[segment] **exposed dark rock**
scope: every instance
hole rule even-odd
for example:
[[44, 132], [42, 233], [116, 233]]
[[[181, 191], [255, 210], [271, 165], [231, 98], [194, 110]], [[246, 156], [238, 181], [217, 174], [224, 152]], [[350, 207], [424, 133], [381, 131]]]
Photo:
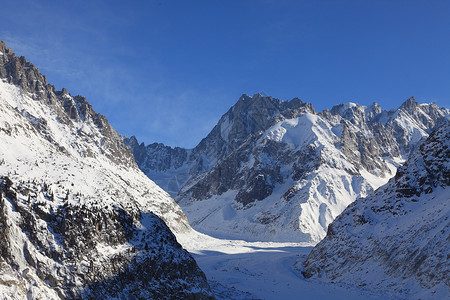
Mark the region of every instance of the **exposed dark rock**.
[[[450, 221], [448, 217], [450, 188], [449, 174], [450, 170], [450, 121], [446, 122], [430, 134], [428, 138], [398, 171], [396, 176], [385, 186], [369, 197], [355, 201], [330, 225], [326, 237], [312, 250], [303, 266], [299, 266], [306, 278], [319, 277], [336, 282], [365, 286], [370, 289], [385, 293], [400, 293], [402, 298], [434, 298], [439, 299], [450, 291], [450, 283], [448, 279], [448, 271], [450, 267], [448, 256]], [[408, 108], [416, 105], [411, 99], [404, 105]]]
[[[23, 56], [18, 58], [11, 49], [7, 49], [4, 42], [0, 40], [0, 51], [5, 54], [0, 56], [0, 77], [10, 83], [21, 87], [23, 92], [29, 94], [44, 105], [51, 105], [58, 117], [61, 123], [71, 126], [72, 121], [81, 121], [94, 124], [98, 129], [102, 138], [102, 144], [98, 145], [107, 157], [119, 165], [136, 166], [130, 149], [124, 144], [122, 136], [113, 128], [109, 124], [105, 116], [99, 114], [94, 111], [91, 105], [87, 102], [85, 97], [79, 96], [72, 97], [64, 87], [62, 91], [56, 91], [54, 86], [47, 83], [47, 80], [34, 65], [26, 60]], [[40, 132], [45, 130], [45, 124], [32, 122]], [[89, 137], [93, 140], [96, 137]], [[52, 137], [48, 136], [49, 140]]]
[[[35, 197], [25, 197], [26, 193], [36, 195], [47, 192], [46, 185], [40, 186], [29, 182], [18, 190], [8, 177], [1, 177], [0, 182], [0, 231], [3, 237], [0, 241], [0, 262], [7, 262], [10, 266], [19, 265], [17, 253], [21, 253], [27, 265], [26, 278], [32, 281], [38, 278], [47, 283], [49, 289], [53, 289], [61, 298], [73, 299], [77, 298], [102, 298], [109, 297], [145, 299], [170, 297], [188, 299], [213, 299], [205, 276], [192, 258], [178, 243], [166, 224], [153, 214], [143, 214], [136, 210], [126, 211], [119, 207], [104, 208], [66, 203], [62, 206], [55, 206], [54, 202], [42, 203]], [[25, 234], [27, 240], [23, 246], [11, 244], [7, 241], [22, 239], [14, 234], [19, 230]], [[110, 250], [100, 250], [108, 247], [116, 253], [109, 254]], [[13, 217], [7, 210], [20, 214]], [[140, 223], [144, 224], [144, 228], [136, 227]]]
[[0, 109], [1, 173], [6, 176], [0, 178], [0, 293], [3, 298], [88, 299], [112, 298], [123, 299], [148, 299], [165, 298], [188, 299], [209, 299], [213, 298], [205, 276], [189, 253], [182, 248], [168, 226], [178, 234], [190, 230], [185, 216], [177, 204], [138, 169], [130, 149], [124, 144], [122, 136], [110, 126], [106, 118], [96, 112], [83, 96], [71, 96], [65, 88], [58, 92], [36, 68], [23, 57], [18, 57], [0, 41], [0, 74], [2, 93]]
[[[243, 94], [236, 104], [225, 113], [209, 134], [192, 150], [167, 147], [161, 144], [145, 145], [132, 138], [126, 142], [131, 148], [141, 169], [174, 197], [187, 212], [195, 202], [216, 199], [222, 195], [229, 197], [233, 193], [232, 209], [243, 210], [256, 206], [261, 202], [273, 202], [274, 193], [282, 196], [277, 201], [280, 214], [289, 215], [281, 211], [292, 210], [295, 204], [310, 203], [310, 210], [316, 212], [317, 220], [305, 220], [301, 226], [296, 220], [303, 219], [301, 215], [292, 215], [292, 221], [273, 219], [299, 232], [310, 230], [322, 233], [313, 238], [316, 242], [325, 235], [329, 222], [337, 215], [336, 211], [343, 209], [342, 198], [347, 205], [358, 197], [365, 196], [378, 186], [371, 186], [365, 178], [370, 176], [386, 180], [394, 175], [392, 164], [396, 165], [417, 150], [418, 145], [448, 113], [447, 109], [441, 108], [434, 104], [418, 104], [412, 97], [396, 110], [384, 111], [376, 102], [367, 107], [351, 103], [336, 105], [332, 109], [317, 113], [311, 105], [296, 98], [288, 102], [257, 94], [252, 97]], [[188, 216], [197, 229], [202, 230], [200, 224], [210, 218], [217, 218], [205, 209], [205, 215]], [[342, 171], [350, 177], [350, 184], [339, 175], [329, 179], [329, 174]], [[291, 142], [278, 139], [286, 133], [292, 132]], [[247, 231], [248, 226], [237, 220], [235, 226], [243, 226], [242, 231]], [[400, 192], [415, 195], [417, 191], [404, 189]], [[295, 119], [305, 123], [296, 127]], [[268, 224], [271, 230], [278, 225]], [[288, 187], [283, 185], [292, 182]], [[302, 213], [303, 208], [297, 212]]]

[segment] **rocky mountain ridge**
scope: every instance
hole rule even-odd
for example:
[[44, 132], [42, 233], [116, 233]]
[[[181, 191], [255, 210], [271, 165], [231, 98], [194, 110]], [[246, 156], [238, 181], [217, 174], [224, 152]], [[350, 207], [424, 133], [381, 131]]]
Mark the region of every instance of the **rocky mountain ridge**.
[[397, 172], [396, 176], [374, 194], [366, 198], [359, 199], [353, 203], [329, 226], [327, 235], [310, 253], [304, 266], [298, 265], [306, 277], [357, 285], [376, 291], [394, 295], [397, 293], [408, 299], [444, 299], [450, 293], [450, 284], [448, 276], [450, 265], [448, 258], [450, 229], [450, 120], [447, 120], [422, 143], [417, 151]]
[[34, 298], [58, 299], [101, 298], [136, 298], [140, 299], [173, 297], [177, 298], [208, 299], [213, 297], [205, 277], [190, 254], [183, 250], [170, 230], [179, 235], [186, 234], [192, 231], [183, 212], [173, 199], [140, 171], [129, 148], [124, 145], [122, 136], [110, 125], [105, 117], [95, 112], [83, 96], [71, 96], [65, 89], [57, 91], [36, 68], [23, 57], [18, 57], [0, 41], [0, 188], [0, 228], [3, 238], [0, 245], [0, 293], [3, 297], [15, 299]]
[[218, 123], [207, 136], [193, 149], [185, 149], [178, 147], [173, 148], [159, 143], [155, 143], [145, 146], [142, 142], [140, 145], [135, 137], [125, 138], [125, 143], [131, 148], [139, 166], [146, 174], [151, 174], [157, 184], [174, 196], [178, 193], [191, 177], [211, 170], [215, 165], [240, 147], [244, 140], [265, 130], [269, 125], [273, 124], [279, 120], [291, 117], [300, 112], [307, 111], [315, 112], [313, 107], [308, 103], [303, 103], [300, 99], [295, 98], [288, 102], [270, 97], [264, 97], [258, 94], [253, 97], [244, 94], [239, 99], [235, 106], [222, 116]]
[[269, 241], [296, 241], [316, 243], [325, 236], [328, 224], [347, 206], [357, 198], [367, 196], [395, 175], [395, 170], [444, 117], [449, 113], [448, 109], [439, 107], [435, 104], [419, 104], [411, 97], [397, 109], [385, 111], [376, 103], [370, 106], [363, 106], [352, 103], [338, 105], [329, 110], [317, 113], [311, 104], [306, 103], [297, 98], [290, 101], [285, 101], [258, 95], [251, 97], [245, 95], [222, 117], [210, 133], [193, 149], [170, 148], [160, 144], [140, 145], [134, 137], [124, 140], [131, 148], [139, 166], [148, 176], [173, 195], [188, 217], [191, 225], [200, 231], [214, 236]]

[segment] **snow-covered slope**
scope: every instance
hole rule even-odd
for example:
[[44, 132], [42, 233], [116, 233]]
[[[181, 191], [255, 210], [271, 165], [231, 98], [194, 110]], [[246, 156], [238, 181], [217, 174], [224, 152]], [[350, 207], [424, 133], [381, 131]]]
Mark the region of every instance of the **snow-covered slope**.
[[[131, 148], [141, 169], [173, 194], [179, 191], [175, 198], [187, 215], [191, 225], [197, 230], [217, 237], [236, 238], [252, 241], [306, 242], [317, 243], [325, 236], [328, 225], [352, 202], [359, 197], [365, 197], [384, 184], [394, 175], [396, 169], [439, 122], [448, 114], [448, 110], [434, 104], [419, 104], [412, 97], [396, 110], [384, 111], [375, 103], [369, 107], [352, 103], [342, 104], [319, 113], [309, 104], [297, 99], [285, 101], [259, 95], [251, 97], [245, 95], [224, 115], [206, 138], [193, 150], [173, 149], [159, 144], [139, 145], [134, 137], [126, 141]], [[156, 158], [164, 158], [164, 164]]]
[[328, 281], [341, 282], [362, 286], [375, 291], [381, 291], [409, 299], [445, 299], [450, 293], [449, 271], [450, 263], [448, 258], [450, 248], [450, 120], [446, 122], [430, 135], [403, 167], [399, 168], [395, 177], [372, 196], [355, 201], [329, 226], [327, 236], [311, 252], [307, 258], [303, 272], [306, 277], [320, 277]]
[[[105, 117], [96, 113], [84, 97], [70, 95], [65, 89], [57, 91], [36, 68], [22, 57], [18, 57], [0, 41], [0, 143], [0, 176], [4, 176], [2, 183], [2, 201], [0, 208], [2, 215], [3, 244], [1, 260], [0, 288], [9, 296], [26, 297], [27, 293], [32, 297], [77, 297], [84, 294], [101, 297], [95, 292], [101, 291], [110, 296], [118, 296], [123, 288], [127, 293], [143, 297], [168, 294], [211, 296], [205, 277], [189, 254], [181, 248], [167, 226], [177, 234], [189, 233], [191, 229], [183, 212], [170, 196], [150, 180], [139, 170], [129, 149], [122, 141], [122, 136], [111, 127]], [[137, 276], [132, 273], [142, 269], [152, 269]], [[105, 288], [88, 290], [93, 285]], [[158, 217], [162, 218], [167, 225], [160, 221]]]
[[125, 138], [125, 144], [131, 148], [137, 163], [144, 172], [161, 187], [175, 197], [183, 186], [194, 177], [209, 171], [222, 160], [241, 147], [244, 141], [262, 132], [278, 120], [291, 117], [300, 112], [308, 111], [315, 112], [313, 106], [296, 98], [287, 102], [257, 94], [253, 98], [243, 94], [234, 106], [222, 116], [218, 123], [212, 130], [194, 149], [172, 148], [159, 143], [154, 143], [149, 145], [139, 144], [135, 137]]

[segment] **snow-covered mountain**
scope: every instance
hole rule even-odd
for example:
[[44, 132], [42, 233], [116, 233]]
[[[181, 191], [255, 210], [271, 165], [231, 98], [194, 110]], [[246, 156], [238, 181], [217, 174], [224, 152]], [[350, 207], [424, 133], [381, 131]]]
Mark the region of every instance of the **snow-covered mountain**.
[[71, 96], [65, 89], [57, 91], [35, 67], [23, 57], [18, 57], [0, 41], [0, 232], [0, 293], [3, 297], [20, 299], [29, 298], [104, 298], [113, 297], [164, 298], [170, 296], [181, 298], [212, 298], [206, 278], [189, 253], [182, 249], [169, 229], [180, 235], [189, 233], [191, 229], [184, 214], [172, 198], [139, 170], [129, 148], [124, 145], [122, 136], [114, 130], [105, 117], [95, 112], [83, 96]]
[[320, 277], [324, 280], [362, 286], [374, 291], [394, 295], [406, 299], [446, 299], [450, 292], [449, 272], [450, 234], [450, 119], [429, 136], [414, 154], [388, 183], [371, 196], [355, 201], [329, 226], [327, 235], [310, 253], [304, 266], [303, 273], [306, 277]]
[[149, 177], [174, 196], [188, 217], [191, 225], [199, 231], [219, 237], [240, 238], [248, 240], [306, 242], [317, 243], [325, 236], [328, 225], [351, 203], [359, 197], [367, 196], [394, 176], [396, 169], [443, 118], [449, 113], [448, 109], [439, 107], [435, 104], [419, 104], [411, 97], [397, 109], [385, 111], [376, 103], [370, 106], [362, 106], [352, 103], [338, 105], [329, 110], [317, 113], [311, 104], [303, 102], [297, 98], [290, 101], [284, 101], [256, 94], [252, 97], [245, 95], [222, 117], [210, 133], [193, 149], [170, 148], [161, 144], [140, 145], [135, 138], [125, 139], [125, 143], [130, 146], [139, 166]]

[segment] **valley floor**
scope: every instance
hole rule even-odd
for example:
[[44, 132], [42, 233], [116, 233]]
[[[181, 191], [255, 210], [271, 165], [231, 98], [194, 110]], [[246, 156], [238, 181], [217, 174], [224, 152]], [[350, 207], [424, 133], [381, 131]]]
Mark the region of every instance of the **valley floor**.
[[345, 286], [320, 282], [316, 280], [305, 279], [295, 265], [297, 261], [304, 261], [312, 248], [310, 245], [294, 243], [247, 242], [238, 240], [215, 239], [208, 236], [195, 234], [189, 238], [184, 238], [180, 240], [184, 247], [193, 254], [200, 267], [205, 273], [212, 289], [218, 299], [329, 299], [337, 300], [362, 299], [386, 299], [385, 296], [377, 295], [353, 286]]

